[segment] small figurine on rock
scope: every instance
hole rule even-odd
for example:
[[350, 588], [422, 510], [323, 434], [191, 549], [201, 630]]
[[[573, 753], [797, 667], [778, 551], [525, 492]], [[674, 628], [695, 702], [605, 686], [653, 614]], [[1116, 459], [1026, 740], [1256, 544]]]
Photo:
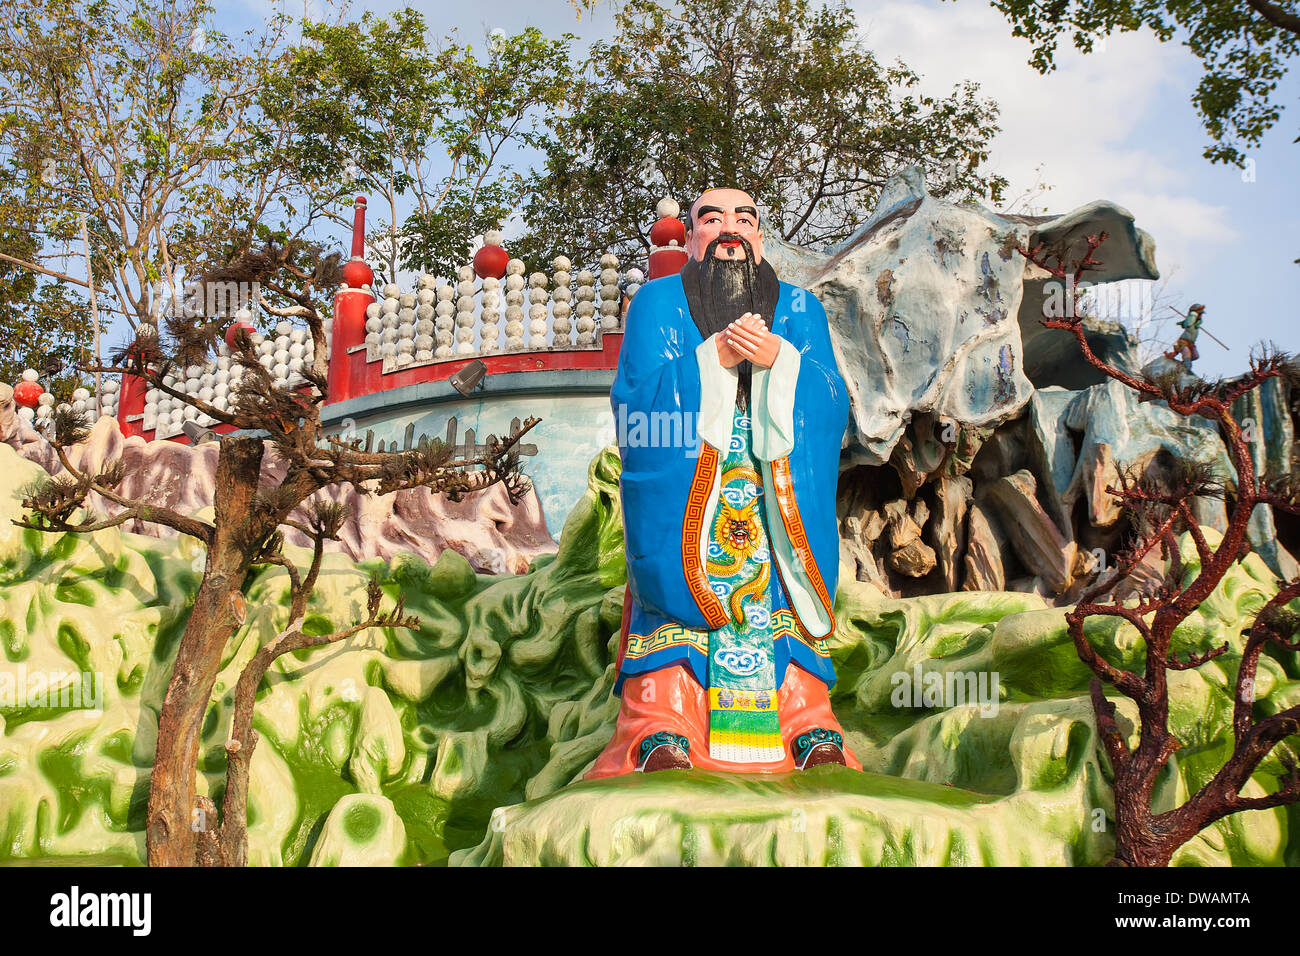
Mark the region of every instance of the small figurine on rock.
[[1195, 343], [1201, 328], [1205, 306], [1201, 304], [1193, 304], [1187, 314], [1177, 313], [1182, 316], [1182, 320], [1178, 325], [1184, 330], [1171, 349], [1164, 353], [1166, 358], [1181, 360], [1186, 368], [1190, 368], [1191, 362], [1199, 358], [1199, 353]]

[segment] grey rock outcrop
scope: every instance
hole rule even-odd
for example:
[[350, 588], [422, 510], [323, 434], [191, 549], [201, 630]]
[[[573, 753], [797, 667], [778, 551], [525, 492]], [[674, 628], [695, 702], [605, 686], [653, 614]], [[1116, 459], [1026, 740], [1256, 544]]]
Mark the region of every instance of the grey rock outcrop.
[[[975, 204], [954, 204], [928, 194], [920, 168], [908, 167], [889, 180], [870, 219], [839, 245], [821, 254], [772, 239], [765, 240], [765, 251], [781, 278], [812, 290], [826, 306], [833, 344], [853, 402], [847, 447], [854, 464], [883, 465], [910, 436], [919, 447], [929, 438], [926, 426], [951, 424], [966, 429], [996, 426], [1021, 414], [1036, 386], [1059, 384], [1078, 389], [1101, 379], [1080, 357], [1072, 336], [1043, 329], [1037, 321], [1051, 292], [1050, 277], [1015, 250], [1040, 245], [1070, 256], [1083, 249], [1084, 236], [1107, 231], [1103, 265], [1088, 276], [1099, 283], [1135, 278], [1156, 278], [1154, 243], [1123, 207], [1099, 200], [1060, 216], [1030, 217], [998, 214]], [[1128, 367], [1136, 360], [1135, 341], [1115, 323], [1088, 321], [1088, 340], [1099, 353]], [[920, 471], [926, 460], [917, 446], [905, 465]]]

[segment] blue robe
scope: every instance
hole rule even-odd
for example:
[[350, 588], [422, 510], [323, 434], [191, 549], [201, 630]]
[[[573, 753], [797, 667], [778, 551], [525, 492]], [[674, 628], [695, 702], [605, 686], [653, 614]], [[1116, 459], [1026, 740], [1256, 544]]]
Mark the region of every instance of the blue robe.
[[[631, 301], [611, 399], [622, 460], [621, 489], [631, 607], [619, 659], [618, 693], [625, 678], [684, 663], [703, 686], [708, 687], [708, 632], [726, 624], [730, 613], [710, 587], [705, 570], [705, 550], [716, 510], [722, 464], [731, 435], [737, 376], [719, 365], [714, 341], [705, 342], [690, 314], [680, 274], [646, 283]], [[780, 624], [774, 637], [778, 687], [791, 660], [830, 686], [835, 676], [824, 640], [834, 629], [833, 604], [840, 555], [835, 508], [839, 457], [848, 417], [848, 395], [833, 355], [824, 308], [812, 293], [781, 282], [770, 330], [785, 340], [771, 369], [754, 368], [751, 389], [752, 448], [762, 467], [767, 527], [773, 552], [772, 607]]]

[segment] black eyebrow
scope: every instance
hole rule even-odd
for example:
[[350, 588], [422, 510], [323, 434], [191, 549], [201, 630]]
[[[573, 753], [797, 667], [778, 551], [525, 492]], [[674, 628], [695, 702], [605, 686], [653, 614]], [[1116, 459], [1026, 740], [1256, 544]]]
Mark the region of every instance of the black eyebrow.
[[[723, 208], [709, 205], [699, 207], [696, 217], [703, 217], [706, 213], [711, 212], [722, 214], [726, 212]], [[739, 213], [750, 213], [756, 220], [758, 217], [758, 212], [756, 208], [752, 206], [746, 205], [735, 207], [732, 211]]]

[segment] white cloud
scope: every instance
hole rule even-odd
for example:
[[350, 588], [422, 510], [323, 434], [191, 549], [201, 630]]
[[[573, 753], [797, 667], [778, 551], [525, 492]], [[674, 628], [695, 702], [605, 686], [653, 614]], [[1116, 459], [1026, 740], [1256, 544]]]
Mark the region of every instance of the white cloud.
[[1000, 13], [977, 0], [937, 3], [893, 2], [854, 5], [867, 45], [884, 61], [897, 57], [921, 74], [924, 92], [942, 95], [967, 78], [979, 83], [983, 94], [999, 103], [1001, 131], [994, 142], [988, 166], [1010, 180], [1009, 199], [1019, 195], [1041, 178], [1052, 190], [1034, 202], [1061, 213], [1096, 199], [1109, 199], [1133, 211], [1139, 226], [1157, 237], [1163, 263], [1188, 263], [1210, 253], [1198, 243], [1230, 241], [1241, 236], [1229, 220], [1229, 208], [1197, 198], [1190, 163], [1200, 163], [1199, 152], [1161, 142], [1157, 128], [1167, 119], [1162, 113], [1171, 99], [1184, 106], [1197, 67], [1179, 45], [1160, 42], [1147, 32], [1109, 37], [1103, 50], [1080, 55], [1066, 39], [1056, 53], [1057, 70], [1042, 76], [1027, 63], [1032, 48], [1025, 39], [1012, 36], [1010, 24]]

